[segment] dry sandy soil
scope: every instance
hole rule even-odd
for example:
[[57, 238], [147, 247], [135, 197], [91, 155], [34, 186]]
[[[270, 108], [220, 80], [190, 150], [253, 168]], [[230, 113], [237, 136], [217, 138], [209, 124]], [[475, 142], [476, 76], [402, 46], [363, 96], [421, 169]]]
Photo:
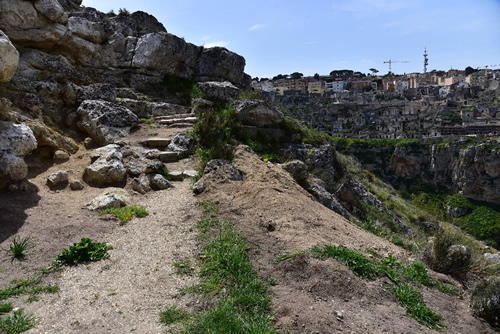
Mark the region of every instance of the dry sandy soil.
[[[38, 301], [26, 304], [24, 296], [13, 300], [14, 305], [23, 307], [39, 319], [39, 324], [30, 333], [161, 333], [167, 330], [158, 323], [158, 315], [165, 307], [173, 305], [190, 309], [199, 307], [194, 296], [180, 294], [179, 290], [196, 283], [196, 277], [176, 275], [173, 262], [189, 259], [194, 262], [199, 249], [195, 225], [199, 216], [196, 201], [215, 201], [220, 209], [220, 216], [234, 221], [250, 242], [254, 267], [263, 279], [272, 278], [278, 283], [273, 288], [272, 309], [277, 327], [287, 333], [434, 333], [406, 315], [405, 311], [387, 290], [385, 280], [366, 281], [359, 278], [342, 264], [332, 259], [322, 261], [303, 255], [275, 264], [276, 256], [327, 244], [341, 245], [364, 252], [369, 248], [384, 256], [390, 253], [406, 264], [412, 260], [407, 252], [387, 241], [366, 232], [317, 202], [305, 191], [278, 165], [263, 162], [255, 155], [238, 148], [234, 163], [244, 174], [244, 181], [231, 181], [223, 174], [213, 172], [201, 178], [206, 190], [195, 198], [189, 188], [191, 181], [175, 182], [175, 188], [141, 195], [130, 193], [130, 203], [144, 205], [151, 214], [147, 217], [133, 220], [123, 225], [99, 218], [96, 213], [80, 208], [104, 190], [86, 186], [83, 191], [74, 192], [67, 188], [54, 192], [45, 185], [46, 176], [59, 169], [70, 170], [73, 178], [80, 178], [84, 168], [90, 161], [89, 152], [82, 149], [67, 162], [57, 165], [38, 163], [31, 170], [30, 182], [40, 189], [37, 193], [0, 193], [0, 246], [6, 250], [14, 235], [33, 237], [33, 245], [23, 261], [12, 261], [6, 253], [0, 255], [0, 283], [3, 288], [16, 280], [33, 277], [40, 269], [48, 267], [62, 250], [84, 237], [107, 242], [114, 247], [109, 260], [64, 269], [43, 279], [48, 283], [58, 284], [60, 291], [55, 294], [43, 294]], [[474, 317], [468, 304], [468, 295], [451, 296], [421, 287], [426, 302], [446, 319], [447, 327], [441, 333], [494, 333], [486, 323]], [[134, 148], [154, 130], [145, 126], [125, 140]], [[193, 169], [193, 161], [187, 159], [167, 166], [170, 171]], [[153, 129], [162, 137], [172, 137], [182, 130], [170, 129]]]

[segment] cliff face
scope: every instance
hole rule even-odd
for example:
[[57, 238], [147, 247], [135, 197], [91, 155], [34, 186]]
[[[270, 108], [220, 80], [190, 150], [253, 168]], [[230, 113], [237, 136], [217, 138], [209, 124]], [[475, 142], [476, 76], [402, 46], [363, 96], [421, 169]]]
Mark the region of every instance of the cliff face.
[[[79, 148], [68, 133], [74, 138], [79, 137], [78, 130], [74, 127], [76, 111], [84, 100], [102, 100], [116, 102], [117, 92], [122, 91], [120, 98], [137, 97], [137, 92], [147, 95], [148, 101], [181, 103], [186, 101], [176, 97], [177, 89], [183, 82], [206, 81], [228, 81], [239, 87], [250, 87], [250, 77], [244, 73], [245, 59], [227, 49], [218, 47], [206, 49], [186, 42], [181, 38], [168, 33], [164, 26], [149, 14], [142, 12], [109, 16], [92, 8], [80, 8], [82, 0], [2, 0], [0, 4], [0, 86], [0, 121], [6, 122], [3, 127], [11, 129], [14, 124], [25, 123], [33, 133], [27, 133], [27, 139], [36, 138], [35, 147], [49, 146], [52, 153], [59, 148], [73, 154]], [[12, 150], [0, 148], [0, 153], [5, 152]], [[6, 173], [1, 168], [0, 177]], [[7, 136], [5, 130], [0, 136]]]
[[351, 148], [345, 152], [357, 156], [367, 169], [381, 174], [383, 178], [392, 183], [416, 188], [428, 185], [442, 187], [471, 199], [500, 204], [500, 156], [499, 143], [492, 140], [485, 143], [469, 144], [461, 139], [449, 144], [435, 144], [415, 143], [407, 146], [395, 147], [389, 146], [371, 149], [363, 148]]

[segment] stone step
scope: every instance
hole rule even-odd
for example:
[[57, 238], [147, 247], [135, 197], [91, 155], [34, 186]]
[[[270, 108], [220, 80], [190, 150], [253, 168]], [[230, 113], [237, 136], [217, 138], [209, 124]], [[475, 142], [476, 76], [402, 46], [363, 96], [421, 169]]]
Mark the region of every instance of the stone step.
[[158, 159], [163, 162], [175, 162], [179, 160], [179, 153], [175, 152], [160, 152], [158, 156]]
[[171, 139], [167, 138], [163, 138], [157, 137], [159, 138], [149, 138], [147, 139], [143, 142], [146, 146], [151, 147], [165, 147], [169, 145], [171, 141]]
[[179, 114], [163, 116], [159, 116], [155, 117], [156, 122], [157, 121], [173, 119], [182, 118], [195, 117], [195, 114], [193, 113], [190, 113], [186, 114]]
[[181, 172], [179, 171], [169, 172], [169, 176], [172, 181], [183, 181], [184, 179], [191, 178], [198, 176], [198, 172], [194, 170], [186, 170]]
[[165, 126], [168, 128], [191, 128], [193, 127], [193, 123], [176, 123], [171, 125]]
[[161, 125], [170, 125], [180, 123], [190, 123], [192, 124], [196, 122], [197, 121], [197, 117], [187, 117], [183, 118], [175, 118], [158, 120], [157, 122]]

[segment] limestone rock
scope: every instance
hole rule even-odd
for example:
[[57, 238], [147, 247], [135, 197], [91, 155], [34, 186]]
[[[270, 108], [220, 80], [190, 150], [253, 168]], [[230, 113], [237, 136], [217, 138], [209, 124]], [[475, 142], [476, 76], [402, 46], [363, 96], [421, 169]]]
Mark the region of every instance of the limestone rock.
[[[222, 47], [204, 48], [199, 60], [196, 73], [198, 78], [219, 79], [225, 79], [241, 87], [246, 88], [250, 87], [251, 79], [248, 75], [244, 73], [244, 70], [246, 63], [244, 58]], [[204, 82], [208, 80], [200, 80]]]
[[153, 105], [152, 110], [152, 117], [166, 116], [178, 114], [185, 114], [190, 112], [190, 108], [185, 107], [180, 105], [169, 103], [157, 103]]
[[462, 245], [451, 245], [447, 251], [446, 256], [438, 266], [441, 272], [449, 273], [456, 272], [466, 269], [471, 263], [471, 252], [466, 246]]
[[111, 208], [118, 208], [126, 205], [125, 199], [118, 195], [113, 193], [109, 193], [105, 194], [102, 194], [95, 198], [83, 207], [91, 211], [99, 211]]
[[194, 145], [196, 145], [195, 141], [193, 137], [187, 134], [183, 133], [180, 133], [174, 137], [171, 142], [168, 146], [167, 149], [172, 152], [176, 152], [180, 155], [184, 157], [190, 154], [194, 153], [196, 146]]
[[249, 125], [260, 127], [270, 126], [277, 125], [283, 121], [284, 117], [283, 113], [276, 108], [271, 106], [267, 102], [260, 100], [240, 100], [233, 103], [232, 105], [236, 108], [236, 112], [239, 118], [244, 124]]
[[22, 180], [27, 176], [28, 168], [23, 158], [37, 148], [37, 142], [31, 129], [25, 124], [15, 124], [9, 121], [0, 121], [0, 188], [2, 188], [10, 182], [14, 180]]
[[283, 164], [282, 167], [284, 169], [291, 174], [294, 179], [301, 185], [302, 185], [306, 182], [309, 175], [305, 163], [299, 160], [294, 160]]
[[69, 155], [68, 153], [62, 150], [57, 150], [54, 154], [53, 159], [56, 160], [63, 161], [68, 160], [70, 156]]
[[228, 101], [232, 99], [237, 98], [241, 90], [235, 86], [231, 83], [227, 81], [221, 82], [216, 82], [210, 81], [212, 82], [201, 82], [197, 84], [199, 88], [208, 98], [212, 99], [216, 99], [226, 101]]
[[129, 134], [131, 127], [137, 124], [139, 120], [136, 115], [126, 108], [117, 105], [103, 100], [85, 100], [80, 106], [77, 111], [80, 117], [77, 127], [85, 132], [99, 145], [106, 145], [114, 142], [116, 138], [125, 136]]
[[113, 86], [109, 84], [101, 83], [96, 84], [92, 84], [87, 86], [75, 86], [76, 100], [77, 103], [81, 103], [86, 100], [102, 100], [110, 102], [114, 102], [117, 96], [116, 92]]
[[75, 141], [71, 138], [64, 135], [50, 127], [38, 120], [28, 120], [27, 123], [31, 129], [38, 143], [38, 147], [46, 146], [51, 148], [54, 152], [58, 150], [63, 150], [72, 154], [76, 153], [79, 148]]
[[67, 14], [65, 14], [64, 9], [57, 0], [34, 0], [34, 6], [40, 14], [41, 14], [45, 17], [51, 21], [60, 23], [65, 24], [67, 21]]
[[152, 190], [148, 179], [144, 177], [140, 178], [134, 178], [131, 183], [131, 186], [133, 190], [138, 192], [142, 194], [144, 194]]
[[148, 162], [144, 172], [147, 174], [156, 173], [160, 173], [165, 169], [165, 165], [160, 161], [159, 161], [156, 160]]
[[161, 175], [159, 174], [150, 174], [148, 177], [151, 188], [155, 190], [162, 190], [167, 189], [171, 187], [173, 187], [173, 185]]
[[79, 180], [70, 180], [69, 183], [71, 190], [76, 191], [85, 189], [84, 188], [84, 184]]
[[136, 176], [140, 175], [143, 171], [143, 168], [138, 164], [135, 162], [131, 161], [126, 164], [127, 173], [132, 176]]
[[112, 26], [109, 22], [103, 21], [97, 22], [93, 22], [83, 17], [72, 16], [68, 20], [68, 30], [73, 34], [88, 41], [96, 44], [100, 44], [110, 37], [114, 32]]
[[235, 181], [243, 181], [243, 175], [241, 171], [234, 166], [228, 161], [224, 160], [215, 160], [210, 160], [204, 170], [204, 175], [210, 174], [210, 175], [218, 180], [223, 182], [228, 180]]
[[87, 183], [98, 186], [121, 183], [124, 179], [127, 172], [122, 162], [122, 156], [119, 146], [111, 144], [96, 150], [92, 153], [91, 158], [94, 162], [90, 166], [86, 167], [84, 174], [84, 178]]
[[0, 29], [0, 82], [9, 82], [13, 76], [16, 71], [19, 61], [19, 53], [16, 48], [12, 44], [7, 36]]
[[50, 187], [55, 187], [64, 184], [68, 182], [68, 174], [66, 171], [60, 170], [51, 174], [47, 177], [47, 185]]

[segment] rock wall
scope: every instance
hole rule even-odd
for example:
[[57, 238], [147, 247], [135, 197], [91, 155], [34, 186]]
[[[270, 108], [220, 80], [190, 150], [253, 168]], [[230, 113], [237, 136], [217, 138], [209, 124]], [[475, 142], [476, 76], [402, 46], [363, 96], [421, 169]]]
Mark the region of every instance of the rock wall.
[[[117, 15], [105, 14], [94, 9], [81, 7], [82, 0], [1, 0], [0, 5], [0, 120], [31, 129], [36, 145], [32, 145], [31, 151], [16, 156], [16, 161], [35, 150], [47, 148], [49, 153], [59, 150], [72, 154], [79, 150], [74, 138], [81, 140], [83, 135], [90, 135], [98, 145], [104, 145], [113, 142], [115, 134], [123, 134], [138, 121], [139, 115], [134, 115], [118, 103], [123, 103], [123, 97], [133, 97], [132, 105], [139, 103], [137, 96], [145, 96], [147, 103], [155, 106], [167, 102], [181, 103], [186, 101], [177, 97], [178, 92], [169, 87], [169, 83], [198, 81], [229, 82], [237, 87], [246, 88], [250, 86], [250, 77], [244, 73], [245, 59], [227, 49], [218, 47], [208, 49], [188, 43], [183, 39], [168, 33], [164, 26], [149, 14], [139, 11], [131, 14]], [[80, 106], [85, 102], [85, 106], [99, 104], [107, 107], [114, 116], [118, 112], [124, 115], [125, 125], [111, 119], [107, 111], [101, 112], [90, 110], [83, 112]], [[23, 173], [12, 174], [0, 169], [0, 189], [12, 182], [16, 182]], [[0, 152], [7, 152], [6, 140], [0, 143]], [[3, 126], [0, 136], [8, 134]]]
[[389, 183], [412, 190], [419, 190], [426, 186], [432, 186], [444, 188], [472, 199], [500, 204], [500, 143], [494, 139], [481, 143], [470, 144], [465, 140], [455, 140], [448, 144], [441, 144], [421, 142], [404, 147], [362, 148], [351, 148], [343, 152], [357, 157], [366, 169], [376, 173]]

